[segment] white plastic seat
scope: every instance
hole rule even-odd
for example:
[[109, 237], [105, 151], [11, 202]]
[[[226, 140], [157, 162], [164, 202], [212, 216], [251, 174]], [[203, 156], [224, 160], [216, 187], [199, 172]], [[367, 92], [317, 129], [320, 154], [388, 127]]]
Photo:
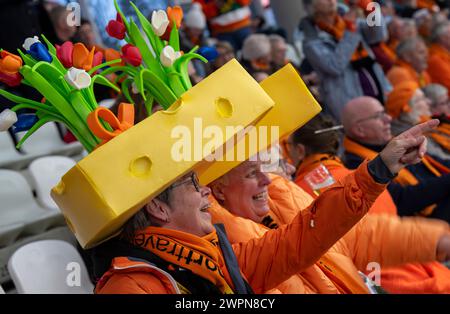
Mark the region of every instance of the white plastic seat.
[[[81, 153], [83, 149], [82, 145], [78, 142], [75, 142], [68, 144], [63, 141], [60, 136], [56, 125], [53, 121], [45, 124], [41, 127], [26, 140], [21, 147], [22, 151], [27, 154], [38, 155], [62, 154], [68, 156]], [[19, 140], [23, 138], [27, 131], [23, 131], [18, 133], [17, 134]]]
[[62, 215], [55, 211], [45, 209], [38, 205], [34, 198], [29, 185], [25, 178], [18, 172], [4, 169], [0, 169], [0, 227], [6, 227], [18, 224], [24, 224], [23, 234], [37, 234], [42, 232], [62, 221]]
[[89, 294], [93, 293], [93, 285], [89, 279], [86, 267], [80, 255], [75, 248], [75, 247], [67, 242], [58, 240], [43, 240], [26, 244], [15, 251], [8, 262], [8, 270], [17, 290], [18, 294]]
[[0, 226], [0, 247], [8, 246], [14, 242], [24, 230], [26, 226], [22, 223], [15, 223], [10, 225]]
[[0, 286], [0, 294], [5, 294], [5, 292], [1, 285]]
[[9, 133], [7, 132], [0, 132], [0, 167], [3, 168], [20, 169], [24, 167], [32, 160], [33, 156], [28, 155], [28, 156], [22, 154], [18, 152], [14, 146], [14, 143]]
[[76, 164], [74, 160], [68, 157], [60, 156], [49, 156], [36, 159], [30, 164], [28, 169], [32, 183], [36, 190], [37, 198], [40, 204], [49, 209], [55, 210], [59, 211], [58, 207], [51, 197], [50, 194], [51, 189], [58, 184], [62, 176]]

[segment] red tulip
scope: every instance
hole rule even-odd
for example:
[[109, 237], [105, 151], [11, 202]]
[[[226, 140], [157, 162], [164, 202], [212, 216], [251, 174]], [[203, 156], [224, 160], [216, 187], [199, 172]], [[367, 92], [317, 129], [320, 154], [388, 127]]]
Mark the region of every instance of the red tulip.
[[120, 14], [117, 14], [116, 20], [110, 20], [106, 28], [106, 33], [107, 31], [108, 35], [114, 38], [119, 39], [121, 40], [125, 38], [126, 28], [121, 18]]
[[11, 87], [19, 86], [22, 80], [22, 76], [19, 73], [9, 74], [1, 72], [0, 73], [0, 82], [2, 82]]
[[61, 62], [65, 68], [71, 68], [73, 65], [73, 49], [74, 45], [71, 41], [67, 41], [62, 44], [62, 46], [56, 45], [56, 53], [57, 57]]
[[92, 64], [92, 67], [94, 67], [102, 63], [103, 59], [103, 53], [100, 51], [99, 51], [95, 53], [94, 56]]
[[140, 52], [138, 48], [130, 44], [127, 44], [122, 47], [122, 58], [125, 62], [130, 64], [134, 66], [138, 66], [140, 65], [142, 61], [142, 57]]

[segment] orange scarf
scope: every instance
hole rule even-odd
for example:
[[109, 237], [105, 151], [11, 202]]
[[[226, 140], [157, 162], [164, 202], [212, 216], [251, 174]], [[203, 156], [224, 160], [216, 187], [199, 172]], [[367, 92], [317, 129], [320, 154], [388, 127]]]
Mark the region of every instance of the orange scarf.
[[[409, 64], [403, 60], [397, 59], [397, 61], [395, 65], [400, 67], [408, 72], [412, 80], [413, 78], [417, 84], [422, 88], [431, 83], [431, 80], [429, 75], [425, 70], [421, 73], [417, 73], [415, 69]], [[394, 85], [395, 85], [401, 82], [390, 82]]]
[[435, 131], [428, 134], [431, 138], [443, 148], [448, 154], [450, 151], [450, 129], [448, 129], [448, 127], [443, 126], [439, 126]]
[[[346, 29], [347, 29], [347, 25], [344, 19], [337, 14], [335, 17], [334, 25], [330, 25], [326, 23], [319, 19], [315, 19], [315, 24], [322, 30], [328, 33], [333, 36], [336, 41], [340, 41], [343, 37]], [[355, 51], [352, 56], [351, 61], [356, 61], [364, 58], [369, 56], [367, 51], [361, 43], [360, 43]]]
[[198, 237], [188, 233], [159, 227], [148, 227], [143, 231], [137, 233], [134, 240], [134, 244], [149, 251], [168, 262], [191, 271], [195, 274], [211, 282], [220, 289], [223, 294], [233, 294], [232, 281], [226, 267], [225, 262], [219, 247], [218, 238], [215, 231], [203, 237]]
[[[354, 154], [363, 158], [367, 158], [372, 159], [376, 157], [377, 153], [351, 140], [347, 136], [344, 139], [344, 146], [346, 151], [350, 153]], [[441, 164], [428, 155], [424, 155], [426, 156], [422, 160], [422, 162], [428, 170], [436, 176], [439, 177], [443, 174], [450, 173], [450, 169]], [[398, 176], [393, 180], [403, 186], [408, 185], [416, 185], [419, 183], [415, 176], [411, 172], [404, 167], [398, 174]], [[431, 205], [424, 209], [421, 213], [422, 215], [427, 216], [431, 214], [434, 209], [436, 205]]]

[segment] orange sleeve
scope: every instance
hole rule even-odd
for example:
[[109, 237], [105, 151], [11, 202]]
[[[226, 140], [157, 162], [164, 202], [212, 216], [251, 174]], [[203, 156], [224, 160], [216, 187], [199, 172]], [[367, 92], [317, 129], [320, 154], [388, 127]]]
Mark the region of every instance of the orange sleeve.
[[333, 186], [320, 195], [310, 206], [308, 210], [301, 211], [290, 224], [268, 231], [263, 237], [246, 242], [233, 245], [241, 270], [257, 294], [275, 287], [293, 275], [312, 265], [333, 245], [353, 227], [367, 212], [379, 194], [385, 189], [385, 185], [376, 183], [368, 172], [367, 161], [364, 161], [356, 171], [340, 180]]
[[358, 269], [366, 269], [369, 262], [377, 262], [383, 267], [394, 266], [412, 262], [428, 262], [436, 259], [436, 249], [439, 238], [444, 234], [449, 232], [449, 228], [448, 224], [442, 221], [417, 217], [400, 218], [392, 215], [368, 215], [363, 219], [349, 232], [344, 236], [344, 240], [348, 249], [348, 254], [353, 260]]
[[123, 274], [116, 274], [112, 276], [100, 290], [96, 291], [97, 294], [166, 294], [170, 292], [162, 284], [161, 280], [150, 274], [146, 272], [141, 273]]
[[271, 211], [277, 219], [277, 222], [282, 225], [290, 223], [300, 210], [306, 209], [313, 202], [313, 198], [301, 188], [293, 182], [287, 180], [283, 177], [272, 175], [271, 178], [272, 181], [268, 188], [269, 196], [269, 206]]
[[449, 64], [437, 56], [433, 55], [429, 58], [427, 71], [430, 75], [433, 83], [438, 83], [444, 86], [448, 89], [450, 90], [450, 64]]

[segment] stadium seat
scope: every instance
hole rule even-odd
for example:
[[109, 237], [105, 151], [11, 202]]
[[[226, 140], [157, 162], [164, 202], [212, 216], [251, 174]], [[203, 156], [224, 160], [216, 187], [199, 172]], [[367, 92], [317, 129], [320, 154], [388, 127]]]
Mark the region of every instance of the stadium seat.
[[46, 208], [55, 210], [59, 210], [58, 207], [51, 197], [50, 194], [51, 189], [58, 183], [63, 175], [76, 164], [74, 160], [70, 158], [62, 156], [47, 156], [45, 157], [37, 158], [30, 164], [28, 169], [32, 183], [36, 190], [37, 198], [40, 204]]
[[0, 286], [0, 294], [5, 294], [5, 292], [1, 285]]
[[[67, 156], [75, 155], [76, 154], [80, 154], [83, 149], [82, 145], [78, 142], [67, 144], [62, 140], [58, 130], [56, 124], [52, 122], [48, 122], [40, 128], [34, 133], [25, 141], [21, 147], [22, 151], [27, 154], [38, 155], [42, 156], [44, 155], [59, 154]], [[17, 135], [19, 140], [23, 138], [26, 133], [25, 131], [17, 133]]]
[[7, 132], [0, 132], [0, 168], [8, 168], [18, 170], [23, 168], [27, 166], [29, 162], [33, 159], [34, 156], [21, 154], [14, 146], [14, 143], [9, 133]]
[[26, 244], [15, 251], [8, 262], [8, 270], [19, 294], [89, 294], [93, 293], [93, 285], [89, 279], [86, 267], [81, 257], [74, 246], [65, 241], [55, 240], [43, 240]]
[[14, 243], [14, 242], [24, 230], [25, 226], [23, 223], [13, 223], [15, 224], [5, 225], [0, 225], [0, 247], [4, 247]]
[[33, 195], [29, 185], [25, 178], [18, 172], [4, 169], [0, 169], [0, 198], [0, 227], [4, 228], [18, 224], [24, 224], [23, 234], [28, 235], [37, 234], [42, 232], [53, 226], [60, 224], [64, 221], [61, 214], [55, 211], [46, 209], [38, 205]]

